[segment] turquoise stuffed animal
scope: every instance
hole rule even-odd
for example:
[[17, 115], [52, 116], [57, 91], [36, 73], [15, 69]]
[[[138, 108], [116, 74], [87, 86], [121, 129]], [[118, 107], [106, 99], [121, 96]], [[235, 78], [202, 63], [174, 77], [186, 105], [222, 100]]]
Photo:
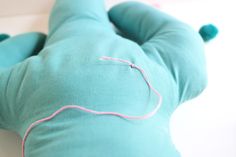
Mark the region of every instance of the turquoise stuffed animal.
[[[204, 52], [204, 44], [199, 34], [186, 24], [156, 9], [138, 2], [125, 2], [114, 7], [107, 13], [105, 9], [103, 0], [56, 0], [50, 17], [48, 38], [42, 49], [42, 35], [30, 34], [11, 38], [1, 43], [0, 48], [0, 128], [14, 131], [20, 134], [23, 140], [22, 145], [22, 156], [27, 157], [127, 157], [180, 157], [172, 142], [169, 130], [169, 124], [171, 115], [180, 104], [199, 95], [206, 86], [207, 82]], [[116, 26], [120, 33], [115, 32], [110, 21]], [[37, 55], [33, 52], [41, 50]]]

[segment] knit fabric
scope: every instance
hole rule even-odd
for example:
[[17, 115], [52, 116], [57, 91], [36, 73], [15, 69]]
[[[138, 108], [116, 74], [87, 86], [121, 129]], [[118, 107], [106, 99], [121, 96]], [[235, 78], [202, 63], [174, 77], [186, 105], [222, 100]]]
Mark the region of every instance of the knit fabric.
[[[202, 38], [192, 28], [176, 19], [152, 7], [136, 2], [128, 2], [120, 4], [114, 7], [107, 13], [104, 8], [104, 0], [72, 0], [68, 1], [62, 0], [56, 0], [49, 20], [49, 33], [45, 44], [45, 35], [37, 33], [22, 35], [5, 40], [0, 45], [0, 127], [17, 132], [23, 138], [27, 130], [32, 123], [49, 116], [62, 107], [69, 105], [76, 105], [97, 111], [103, 111], [120, 113], [125, 115], [138, 116], [152, 111], [159, 99], [150, 89], [139, 70], [118, 62], [104, 61], [99, 60], [103, 55], [128, 61], [143, 69], [149, 81], [162, 97], [162, 106], [155, 115], [145, 120], [131, 120], [111, 115], [96, 115], [73, 109], [65, 110], [53, 118], [37, 125], [30, 131], [26, 139], [24, 149], [25, 157], [49, 157], [53, 156], [62, 157], [79, 157], [145, 157], [179, 157], [180, 155], [173, 145], [169, 131], [169, 120], [175, 109], [182, 103], [199, 95], [206, 86], [206, 69]], [[119, 32], [115, 32], [109, 20], [116, 26]]]

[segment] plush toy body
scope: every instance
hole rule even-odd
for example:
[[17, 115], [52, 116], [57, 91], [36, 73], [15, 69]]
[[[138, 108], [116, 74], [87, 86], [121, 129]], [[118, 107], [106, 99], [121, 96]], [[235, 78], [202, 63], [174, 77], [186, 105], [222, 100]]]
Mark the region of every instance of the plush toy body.
[[[4, 45], [8, 42], [13, 44], [8, 47], [15, 46], [11, 39], [4, 41], [0, 47], [0, 127], [18, 132], [24, 139], [24, 157], [50, 157], [54, 156], [61, 157], [73, 157], [77, 156], [84, 157], [176, 157], [180, 156], [172, 143], [169, 131], [169, 122], [171, 114], [181, 103], [198, 95], [206, 87], [206, 75], [203, 43], [200, 35], [187, 25], [155, 9], [140, 3], [130, 2], [121, 4], [112, 8], [109, 12], [110, 19], [120, 31], [122, 36], [116, 34], [109, 22], [103, 0], [72, 0], [68, 1], [62, 0], [57, 0], [53, 9], [50, 19], [49, 34], [44, 47], [38, 46], [38, 41], [32, 43], [32, 39], [26, 45], [19, 43], [22, 51], [8, 50]], [[101, 115], [91, 114], [78, 109], [66, 109], [49, 119], [44, 119], [57, 111], [62, 107], [70, 105], [80, 106], [97, 111], [109, 111], [134, 116], [144, 115], [152, 110], [160, 99], [150, 89], [140, 71], [134, 68], [134, 65], [140, 67], [144, 70], [148, 80], [152, 85], [162, 96], [162, 106], [155, 115], [143, 120], [131, 120], [113, 115]], [[134, 64], [130, 65], [110, 60], [100, 60], [101, 56], [106, 56], [127, 61]], [[35, 52], [35, 47], [43, 49], [37, 55], [32, 56]], [[29, 129], [32, 123], [38, 121], [37, 125]]]

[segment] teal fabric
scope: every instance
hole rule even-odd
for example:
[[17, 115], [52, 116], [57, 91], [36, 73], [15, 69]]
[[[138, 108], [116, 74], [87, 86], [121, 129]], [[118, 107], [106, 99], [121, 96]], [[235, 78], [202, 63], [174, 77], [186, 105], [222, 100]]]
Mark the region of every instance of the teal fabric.
[[8, 40], [5, 40], [0, 43], [0, 56], [1, 62], [0, 64], [2, 69], [4, 68], [6, 69], [13, 66], [19, 62], [23, 61], [27, 58], [34, 55], [38, 55], [37, 54], [43, 47], [46, 39], [46, 35], [41, 33], [35, 32], [31, 32], [33, 33], [27, 33], [15, 36], [11, 38], [8, 38]]
[[10, 36], [7, 34], [0, 34], [0, 42], [1, 42], [9, 38]]
[[212, 24], [206, 24], [208, 25], [204, 25], [200, 28], [199, 33], [202, 37], [205, 42], [207, 42], [215, 38], [219, 32], [218, 28], [214, 25]]
[[[20, 90], [20, 84], [24, 78], [21, 78], [22, 75], [16, 76], [11, 75], [12, 72], [16, 73], [20, 72], [18, 66], [23, 67], [20, 63], [27, 58], [36, 55], [43, 49], [46, 39], [46, 35], [42, 33], [34, 32], [30, 32], [32, 33], [27, 33], [15, 36], [2, 41], [0, 44], [0, 128], [7, 129], [15, 131], [20, 131], [18, 130], [14, 130], [18, 127], [16, 126], [18, 118], [16, 114], [17, 112], [18, 103], [15, 101], [19, 98]], [[27, 97], [23, 98], [27, 100]]]
[[[186, 24], [156, 9], [137, 2], [128, 2], [120, 4], [114, 7], [107, 13], [104, 8], [104, 0], [72, 0], [68, 1], [62, 0], [56, 0], [49, 20], [49, 34], [45, 45], [37, 55], [31, 56], [33, 48], [39, 44], [33, 40], [21, 43], [12, 38], [0, 44], [0, 128], [13, 130], [23, 136], [29, 125], [35, 121], [50, 115], [61, 107], [67, 105], [78, 105], [100, 111], [112, 111], [130, 115], [143, 115], [153, 109], [158, 99], [147, 86], [140, 72], [124, 64], [110, 61], [102, 61], [98, 59], [102, 56], [107, 56], [129, 60], [145, 70], [149, 80], [163, 97], [163, 103], [161, 108], [155, 116], [147, 120], [132, 121], [112, 116], [101, 116], [93, 115], [76, 110], [66, 110], [51, 120], [40, 124], [31, 130], [25, 145], [25, 157], [47, 157], [52, 156], [63, 157], [68, 156], [73, 157], [77, 156], [84, 157], [145, 157], [180, 157], [172, 142], [169, 130], [169, 120], [175, 109], [182, 103], [199, 95], [205, 87], [207, 83], [203, 42], [199, 34]], [[122, 35], [117, 35], [109, 21], [114, 24]]]

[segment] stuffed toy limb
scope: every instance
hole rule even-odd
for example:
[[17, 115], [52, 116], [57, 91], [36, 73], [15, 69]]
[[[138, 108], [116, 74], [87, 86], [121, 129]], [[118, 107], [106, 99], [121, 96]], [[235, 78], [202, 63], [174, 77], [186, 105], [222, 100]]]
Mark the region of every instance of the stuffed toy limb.
[[[68, 1], [62, 0], [56, 0], [49, 22], [49, 34], [44, 47], [38, 54], [27, 59], [18, 58], [6, 66], [5, 63], [1, 65], [0, 78], [0, 127], [13, 130], [19, 133], [23, 139], [22, 148], [22, 156], [29, 157], [47, 157], [52, 156], [63, 157], [67, 156], [96, 157], [145, 157], [179, 157], [180, 155], [173, 145], [169, 131], [169, 123], [170, 117], [178, 105], [200, 94], [206, 85], [206, 72], [203, 42], [199, 34], [187, 25], [168, 15], [147, 5], [135, 2], [125, 2], [114, 7], [106, 14], [103, 0], [72, 0]], [[111, 26], [110, 21], [115, 25], [124, 36], [117, 35]], [[15, 66], [10, 66], [19, 61], [23, 61]], [[5, 60], [0, 57], [1, 63]], [[160, 108], [155, 108], [157, 103]], [[22, 52], [26, 53], [22, 46]], [[16, 55], [12, 54], [9, 59]]]
[[[10, 112], [15, 110], [15, 106], [4, 104], [7, 103], [3, 101], [3, 94], [6, 92], [7, 88], [3, 88], [9, 84], [5, 82], [4, 81], [5, 72], [14, 67], [14, 66], [27, 58], [37, 54], [43, 47], [46, 40], [46, 35], [42, 33], [34, 32], [30, 33], [27, 33], [15, 36], [10, 38], [10, 36], [6, 34], [1, 34], [0, 51], [0, 86], [1, 84], [0, 93], [0, 128], [16, 131], [15, 128], [14, 123], [13, 125], [10, 121], [10, 124], [8, 118], [15, 117], [14, 112]], [[17, 83], [18, 79], [19, 78], [11, 78], [14, 79]], [[10, 96], [9, 99], [13, 99]], [[11, 100], [9, 100], [9, 103], [11, 103]], [[7, 122], [7, 124], [4, 123]], [[4, 82], [4, 87], [3, 85]], [[8, 87], [11, 88], [13, 87]], [[12, 93], [13, 94], [16, 92]]]
[[11, 37], [7, 34], [0, 34], [0, 42], [1, 42]]
[[7, 68], [16, 64], [24, 60], [29, 57], [37, 54], [43, 47], [46, 39], [46, 35], [41, 33], [33, 32], [31, 33], [27, 33], [10, 38], [5, 38], [0, 44], [0, 68]]

